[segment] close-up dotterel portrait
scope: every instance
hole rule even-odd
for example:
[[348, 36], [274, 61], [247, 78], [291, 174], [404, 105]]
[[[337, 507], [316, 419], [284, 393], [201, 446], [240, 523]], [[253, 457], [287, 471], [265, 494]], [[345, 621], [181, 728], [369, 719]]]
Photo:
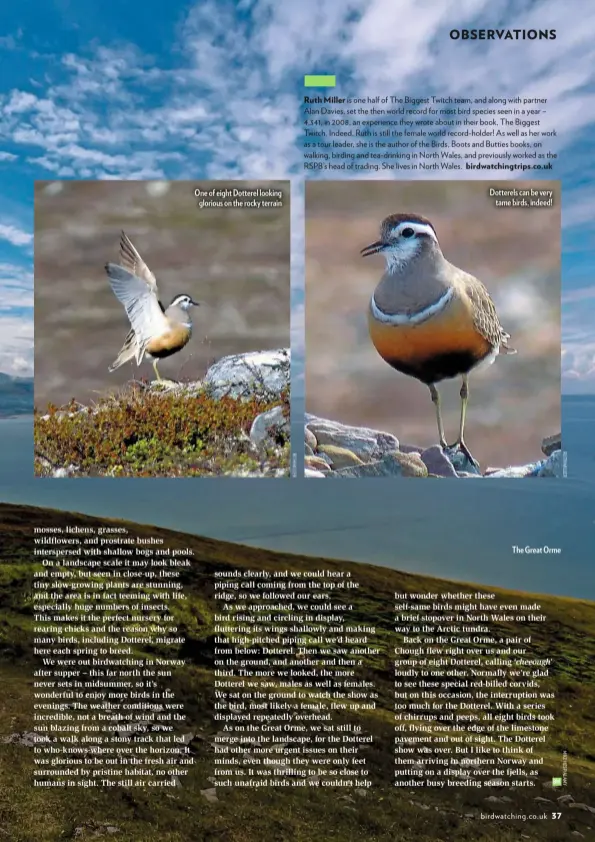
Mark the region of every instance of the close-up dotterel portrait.
[[306, 475], [339, 478], [398, 476], [473, 478], [560, 476], [564, 459], [560, 431], [560, 191], [557, 182], [515, 182], [513, 186], [481, 181], [368, 182], [360, 181], [306, 184], [306, 394], [305, 455]]

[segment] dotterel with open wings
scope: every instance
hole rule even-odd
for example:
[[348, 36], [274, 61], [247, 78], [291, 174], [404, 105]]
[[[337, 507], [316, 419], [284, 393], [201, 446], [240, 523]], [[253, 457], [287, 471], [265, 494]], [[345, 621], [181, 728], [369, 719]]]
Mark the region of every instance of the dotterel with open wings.
[[158, 381], [162, 380], [157, 367], [158, 360], [171, 356], [185, 347], [192, 335], [192, 321], [189, 308], [200, 305], [189, 294], [176, 294], [166, 309], [160, 301], [156, 278], [126, 234], [122, 230], [120, 242], [120, 264], [107, 263], [105, 267], [112, 290], [125, 309], [130, 322], [131, 328], [116, 359], [109, 367], [110, 373], [133, 358], [139, 366], [146, 355], [153, 360], [153, 367]]

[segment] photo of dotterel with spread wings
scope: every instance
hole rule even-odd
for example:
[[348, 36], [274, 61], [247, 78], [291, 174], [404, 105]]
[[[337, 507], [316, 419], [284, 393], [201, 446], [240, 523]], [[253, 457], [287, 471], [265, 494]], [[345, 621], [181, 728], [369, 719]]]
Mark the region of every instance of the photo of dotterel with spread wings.
[[158, 360], [173, 355], [185, 347], [192, 335], [192, 321], [190, 309], [200, 304], [186, 293], [176, 294], [166, 309], [160, 300], [156, 277], [143, 260], [128, 236], [122, 230], [120, 241], [120, 265], [108, 262], [105, 267], [112, 290], [125, 309], [132, 327], [116, 359], [108, 368], [111, 373], [133, 358], [139, 367], [145, 355], [153, 360], [153, 367], [158, 381], [164, 382], [157, 368]]
[[290, 182], [273, 180], [199, 181], [121, 181], [105, 180], [35, 182], [35, 281], [34, 472], [38, 477], [195, 477], [290, 478], [290, 257]]

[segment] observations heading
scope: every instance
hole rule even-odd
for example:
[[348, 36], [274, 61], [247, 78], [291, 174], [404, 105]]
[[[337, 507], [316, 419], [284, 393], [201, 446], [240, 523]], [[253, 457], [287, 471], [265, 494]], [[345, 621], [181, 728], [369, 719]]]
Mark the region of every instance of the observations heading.
[[450, 31], [450, 38], [453, 40], [556, 40], [556, 29], [539, 30], [533, 29], [473, 29], [469, 30], [465, 29], [454, 29]]

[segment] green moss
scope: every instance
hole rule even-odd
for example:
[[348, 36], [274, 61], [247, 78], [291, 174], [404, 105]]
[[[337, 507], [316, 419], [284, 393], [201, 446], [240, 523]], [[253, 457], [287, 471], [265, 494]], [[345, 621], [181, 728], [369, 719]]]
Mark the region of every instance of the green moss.
[[260, 472], [263, 464], [273, 473], [277, 469], [289, 470], [289, 444], [287, 435], [281, 433], [278, 440], [257, 449], [249, 440], [248, 433], [256, 416], [281, 404], [285, 415], [289, 416], [289, 394], [283, 393], [280, 399], [256, 389], [248, 398], [214, 397], [205, 391], [195, 394], [177, 390], [149, 390], [131, 384], [119, 394], [104, 397], [93, 407], [82, 407], [74, 401], [62, 409], [49, 405], [45, 414], [36, 411], [34, 421], [35, 471], [38, 476], [51, 476], [55, 467], [73, 466], [75, 476], [201, 476]]

